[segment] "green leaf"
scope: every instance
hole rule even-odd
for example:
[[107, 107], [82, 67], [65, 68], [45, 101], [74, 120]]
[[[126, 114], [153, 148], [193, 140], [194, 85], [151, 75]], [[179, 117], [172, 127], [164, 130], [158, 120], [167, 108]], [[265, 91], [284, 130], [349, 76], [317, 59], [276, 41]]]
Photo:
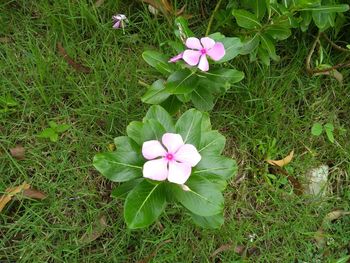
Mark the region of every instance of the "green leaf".
[[268, 66], [270, 65], [270, 57], [268, 53], [265, 49], [260, 46], [258, 49], [258, 56], [259, 58], [263, 63], [264, 64]]
[[140, 145], [142, 145], [143, 141], [142, 140], [142, 135], [143, 123], [139, 121], [132, 121], [127, 127], [127, 135], [137, 143]]
[[46, 138], [50, 139], [52, 137], [56, 134], [57, 136], [57, 134], [53, 128], [45, 128], [42, 132], [37, 135], [37, 137], [42, 138]]
[[333, 131], [334, 133], [334, 128], [333, 124], [329, 123], [326, 123], [324, 126], [324, 127], [327, 137], [331, 143], [335, 143], [333, 142], [335, 141]]
[[191, 99], [195, 108], [201, 111], [207, 111], [212, 109], [214, 105], [214, 98], [212, 94], [210, 92], [207, 87], [201, 86], [191, 92]]
[[67, 124], [59, 124], [61, 125], [57, 125], [57, 127], [55, 129], [57, 133], [63, 133], [68, 130], [71, 126]]
[[142, 166], [145, 161], [141, 154], [139, 146], [130, 138], [125, 136], [115, 138], [115, 143], [118, 149], [114, 152], [100, 153], [95, 156], [93, 162], [94, 167], [103, 175], [109, 179], [113, 181], [118, 182], [128, 181], [142, 176]]
[[262, 46], [268, 53], [272, 60], [278, 61], [279, 60], [279, 56], [276, 55], [275, 47], [273, 42], [271, 38], [267, 35], [265, 34], [261, 34], [260, 37]]
[[171, 74], [167, 80], [166, 85], [165, 83], [166, 89], [166, 90], [172, 94], [184, 94], [192, 92], [196, 87], [197, 85], [198, 79], [194, 73], [187, 69], [182, 69], [184, 70], [177, 71]]
[[161, 141], [162, 135], [167, 132], [166, 131], [162, 124], [158, 121], [154, 119], [149, 119], [144, 121], [144, 125], [143, 126], [141, 135], [143, 143], [144, 142], [150, 140], [156, 140]]
[[267, 28], [266, 33], [273, 37], [274, 39], [279, 40], [284, 40], [290, 37], [291, 33], [291, 31], [288, 26], [284, 25], [283, 25], [273, 24], [275, 25], [271, 25]]
[[238, 25], [242, 27], [247, 29], [251, 29], [260, 28], [261, 26], [260, 22], [259, 21], [256, 16], [248, 11], [244, 10], [240, 9], [242, 10], [237, 9], [239, 10], [233, 10], [232, 14], [236, 19]]
[[209, 131], [202, 133], [200, 146], [198, 149], [199, 153], [203, 156], [204, 155], [220, 155], [224, 149], [226, 141], [225, 137], [217, 131], [213, 130], [215, 131]]
[[166, 205], [166, 201], [162, 183], [157, 184], [153, 184], [146, 180], [144, 180], [135, 187], [128, 195], [125, 202], [124, 213], [124, 217], [127, 224], [128, 228], [133, 229], [142, 228], [148, 226], [154, 222], [164, 210]]
[[172, 118], [166, 110], [162, 107], [158, 105], [153, 105], [155, 106], [151, 106], [145, 116], [144, 120], [153, 119], [157, 120], [161, 125], [165, 128], [166, 132], [175, 132], [175, 126]]
[[[190, 37], [194, 36], [194, 33], [190, 30], [188, 26], [188, 22], [184, 17], [180, 16], [175, 19], [175, 24], [177, 28], [181, 27], [182, 32], [184, 35], [183, 37], [187, 38]], [[181, 40], [182, 40], [181, 38], [179, 29], [178, 28], [175, 32], [175, 35]]]
[[317, 11], [312, 11], [312, 17], [314, 22], [319, 29], [324, 31], [327, 27], [329, 15], [328, 13]]
[[312, 135], [316, 136], [320, 136], [323, 130], [322, 124], [318, 123], [314, 123], [311, 129], [311, 131]]
[[58, 138], [59, 138], [57, 133], [55, 133], [50, 136], [50, 141], [55, 142], [59, 141], [58, 140]]
[[184, 191], [180, 185], [172, 184], [172, 190], [175, 197], [181, 204], [193, 213], [202, 216], [210, 216], [218, 214], [222, 212], [224, 203], [224, 199], [220, 191], [214, 185], [207, 181], [199, 177], [190, 177], [186, 184], [189, 187], [190, 191]]
[[204, 133], [204, 132], [211, 131], [212, 129], [212, 127], [209, 114], [205, 112], [203, 112], [202, 115], [201, 132]]
[[191, 109], [187, 111], [180, 117], [175, 126], [176, 128], [176, 132], [181, 135], [185, 143], [193, 144], [194, 146], [198, 147], [200, 143], [201, 137], [201, 127], [202, 115], [200, 111], [193, 109]]
[[210, 80], [215, 83], [219, 83], [223, 86], [227, 84], [227, 83], [232, 84], [239, 82], [244, 78], [244, 72], [233, 69], [220, 68], [220, 69], [211, 70], [211, 71], [205, 73], [201, 73], [201, 76], [204, 76]]
[[56, 122], [52, 121], [49, 121], [48, 123], [51, 128], [55, 130], [57, 126], [58, 126]]
[[310, 11], [326, 13], [339, 12], [345, 12], [349, 10], [349, 5], [345, 4], [339, 4], [335, 5], [324, 5], [316, 7], [312, 7], [306, 8], [301, 9], [300, 11]]
[[243, 42], [243, 45], [241, 49], [240, 48], [240, 53], [241, 55], [245, 55], [249, 54], [255, 50], [258, 46], [260, 42], [260, 39], [258, 34], [257, 34], [252, 38]]
[[195, 168], [195, 172], [194, 170], [193, 174], [203, 175], [215, 175], [223, 179], [227, 180], [231, 178], [237, 173], [237, 166], [236, 161], [230, 158], [221, 156], [213, 155], [214, 156], [208, 155], [202, 155], [202, 158], [198, 165]]
[[230, 60], [234, 58], [238, 55], [240, 54], [240, 49], [241, 49], [243, 45], [240, 39], [235, 37], [231, 37], [229, 38], [225, 38], [219, 42], [222, 42], [225, 48], [225, 55], [222, 59], [218, 61], [218, 63], [222, 63]]
[[165, 88], [164, 84], [164, 80], [157, 80], [150, 86], [145, 94], [141, 97], [142, 102], [150, 104], [159, 104], [164, 101], [171, 95]]
[[172, 95], [162, 103], [161, 102], [161, 106], [170, 114], [173, 115], [178, 112], [183, 103], [178, 99], [176, 95]]
[[264, 17], [264, 16], [266, 12], [266, 1], [262, 0], [255, 0], [253, 1], [249, 1], [252, 3], [251, 6], [254, 11], [255, 14], [259, 20]]
[[222, 213], [216, 214], [218, 215], [209, 216], [203, 217], [205, 216], [201, 216], [191, 213], [191, 216], [195, 224], [196, 224], [201, 227], [208, 229], [217, 229], [221, 227], [224, 223], [224, 218]]
[[127, 194], [141, 182], [145, 179], [143, 178], [138, 178], [124, 183], [120, 185], [112, 190], [111, 196], [115, 198], [122, 198], [126, 197]]
[[168, 64], [169, 57], [165, 55], [155, 51], [144, 51], [142, 55], [143, 59], [151, 66], [155, 68], [161, 73], [167, 75], [169, 75], [173, 70], [173, 65], [169, 63]]
[[302, 32], [306, 32], [307, 28], [308, 29], [310, 22], [311, 24], [312, 18], [312, 13], [309, 11], [304, 11], [300, 13], [302, 14], [301, 15], [302, 21], [300, 23], [300, 27], [302, 31]]

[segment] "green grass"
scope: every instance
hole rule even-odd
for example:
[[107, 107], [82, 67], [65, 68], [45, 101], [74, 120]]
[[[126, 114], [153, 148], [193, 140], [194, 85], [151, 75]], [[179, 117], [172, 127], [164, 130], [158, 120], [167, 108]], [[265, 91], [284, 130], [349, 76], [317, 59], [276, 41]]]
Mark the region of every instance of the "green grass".
[[[103, 178], [91, 165], [93, 156], [98, 152], [107, 150], [114, 137], [124, 134], [128, 122], [142, 118], [148, 106], [139, 101], [144, 89], [138, 82], [149, 82], [158, 76], [141, 60], [141, 53], [146, 49], [167, 49], [166, 40], [173, 38], [172, 30], [163, 18], [154, 19], [137, 1], [121, 4], [116, 1], [106, 1], [100, 8], [94, 8], [92, 2], [41, 1], [6, 1], [0, 4], [1, 37], [10, 37], [9, 43], [0, 43], [0, 96], [12, 96], [18, 103], [14, 112], [0, 115], [0, 191], [26, 181], [34, 187], [47, 193], [48, 198], [40, 202], [17, 197], [0, 213], [0, 261], [10, 262], [134, 262], [144, 259], [166, 240], [172, 239], [160, 248], [152, 262], [221, 262], [294, 262], [333, 262], [349, 253], [350, 231], [350, 218], [345, 216], [326, 228], [328, 244], [324, 250], [317, 249], [313, 236], [320, 226], [325, 215], [334, 209], [349, 210], [350, 136], [349, 70], [342, 70], [345, 80], [342, 87], [333, 79], [325, 77], [310, 78], [305, 75], [304, 62], [311, 39], [305, 35], [280, 48], [281, 62], [267, 69], [245, 59], [233, 60], [236, 67], [244, 71], [247, 77], [218, 100], [212, 114], [213, 126], [227, 136], [226, 154], [238, 160], [240, 181], [233, 180], [225, 193], [225, 224], [220, 230], [204, 230], [195, 226], [180, 207], [170, 205], [160, 219], [162, 226], [156, 224], [145, 230], [131, 231], [126, 229], [123, 219], [123, 201], [110, 199], [110, 192], [114, 185]], [[296, 155], [287, 172], [303, 181], [308, 170], [322, 164], [330, 165], [331, 195], [317, 200], [293, 194], [291, 183], [281, 186], [267, 182], [268, 167], [264, 159], [284, 157], [294, 148]], [[62, 135], [56, 144], [36, 136], [47, 127], [50, 120], [71, 125], [70, 129]], [[317, 121], [334, 123], [336, 143], [330, 143], [325, 136], [315, 137], [311, 135], [312, 124]], [[92, 74], [78, 73], [56, 51], [57, 41], [61, 43], [71, 57], [92, 69]], [[88, 243], [81, 242], [81, 236], [95, 230], [95, 223], [101, 215], [106, 215], [107, 226], [100, 238]], [[111, 15], [121, 10], [128, 15], [131, 22], [125, 33], [111, 29]], [[239, 255], [232, 249], [219, 254], [214, 258], [209, 257], [219, 246], [229, 243], [246, 246], [252, 255], [245, 257]], [[19, 144], [26, 148], [26, 159], [19, 161], [9, 155], [7, 150]], [[196, 33], [206, 31], [198, 15], [193, 18]], [[197, 4], [191, 4], [193, 11], [201, 7]]]

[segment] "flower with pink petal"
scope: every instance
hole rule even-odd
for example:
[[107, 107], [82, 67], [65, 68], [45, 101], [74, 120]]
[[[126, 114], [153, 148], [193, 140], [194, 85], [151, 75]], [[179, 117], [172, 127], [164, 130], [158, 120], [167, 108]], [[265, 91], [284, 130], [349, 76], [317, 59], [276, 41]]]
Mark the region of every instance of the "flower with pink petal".
[[198, 68], [203, 71], [209, 71], [209, 63], [207, 57], [208, 55], [213, 61], [218, 61], [223, 58], [225, 54], [225, 50], [224, 45], [220, 42], [216, 42], [212, 39], [208, 37], [201, 38], [200, 40], [194, 37], [191, 37], [186, 40], [186, 45], [188, 49], [182, 53], [170, 59], [169, 62], [175, 62], [182, 58], [185, 62], [191, 66], [195, 66], [198, 65]]
[[201, 159], [201, 156], [194, 145], [190, 144], [185, 144], [180, 134], [166, 133], [162, 137], [162, 143], [157, 140], [152, 140], [144, 142], [142, 148], [142, 155], [148, 160], [143, 167], [143, 177], [158, 181], [168, 180], [170, 182], [182, 185], [187, 181], [191, 174], [192, 167], [196, 166]]
[[112, 18], [114, 22], [113, 28], [115, 29], [122, 28], [124, 31], [125, 24], [129, 22], [127, 18], [124, 14], [119, 14], [112, 16]]

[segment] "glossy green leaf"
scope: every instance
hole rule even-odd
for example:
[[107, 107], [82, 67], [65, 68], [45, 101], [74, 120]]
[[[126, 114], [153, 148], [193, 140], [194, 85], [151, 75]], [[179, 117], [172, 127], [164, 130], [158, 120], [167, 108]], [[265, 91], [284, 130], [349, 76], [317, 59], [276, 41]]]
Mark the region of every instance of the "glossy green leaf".
[[173, 115], [178, 112], [183, 103], [178, 99], [176, 95], [172, 95], [162, 103], [160, 104], [169, 114]]
[[208, 111], [212, 109], [214, 105], [214, 98], [212, 94], [210, 93], [209, 88], [202, 86], [201, 86], [191, 92], [191, 99], [195, 108], [201, 111]]
[[142, 176], [142, 165], [144, 161], [142, 155], [138, 153], [131, 151], [130, 152], [120, 151], [121, 152], [115, 151], [117, 152], [109, 152], [96, 154], [94, 157], [93, 162], [94, 167], [104, 176], [112, 181], [117, 182], [122, 182], [131, 180]]
[[329, 15], [328, 13], [317, 11], [312, 11], [312, 17], [314, 22], [319, 29], [323, 31], [324, 30], [327, 28], [328, 21]]
[[345, 12], [349, 10], [349, 5], [345, 4], [338, 4], [334, 5], [324, 5], [316, 7], [312, 7], [306, 8], [301, 9], [301, 11], [310, 11], [326, 13], [339, 12]]
[[151, 66], [155, 68], [161, 73], [167, 75], [169, 75], [173, 70], [173, 65], [170, 63], [168, 63], [169, 57], [165, 55], [155, 51], [144, 51], [142, 55], [143, 59]]
[[153, 105], [155, 106], [151, 106], [145, 116], [144, 120], [154, 119], [156, 120], [165, 128], [166, 132], [175, 132], [175, 126], [172, 118], [166, 110], [162, 107], [158, 105]]
[[230, 60], [234, 58], [238, 55], [240, 54], [240, 49], [241, 49], [243, 45], [240, 39], [235, 37], [230, 37], [232, 38], [225, 38], [220, 41], [221, 42], [222, 42], [225, 48], [225, 55], [222, 59], [218, 61], [218, 63], [222, 63]]
[[266, 33], [273, 37], [274, 39], [279, 40], [284, 40], [290, 37], [291, 33], [290, 27], [283, 25], [273, 24], [275, 25], [271, 25], [266, 29]]
[[327, 137], [331, 143], [335, 143], [333, 142], [335, 141], [333, 131], [334, 133], [334, 128], [333, 124], [329, 123], [327, 123], [324, 125], [324, 129], [326, 133]]
[[180, 185], [172, 184], [172, 190], [175, 197], [181, 204], [193, 213], [202, 216], [210, 216], [218, 214], [222, 212], [224, 203], [224, 199], [220, 191], [214, 185], [207, 181], [199, 177], [191, 177], [186, 183], [190, 190], [185, 192]]
[[127, 135], [137, 143], [140, 145], [142, 145], [143, 141], [142, 140], [142, 135], [143, 123], [139, 121], [132, 121], [127, 127]]
[[119, 136], [114, 139], [114, 143], [116, 146], [116, 150], [119, 152], [130, 152], [132, 151], [137, 153], [141, 153], [141, 147], [132, 139], [127, 136]]
[[275, 46], [272, 40], [269, 36], [265, 34], [261, 34], [260, 37], [262, 46], [268, 53], [272, 60], [278, 61], [279, 60], [279, 56], [276, 55]]
[[312, 20], [312, 12], [308, 11], [303, 11], [302, 13], [301, 11], [301, 15], [302, 21], [300, 23], [300, 27], [303, 33], [304, 32], [308, 29], [308, 28]]
[[154, 222], [159, 216], [163, 211], [166, 205], [166, 201], [162, 183], [156, 184], [151, 183], [145, 179], [135, 187], [128, 195], [125, 202], [124, 213], [124, 217], [127, 224], [128, 228], [134, 229], [141, 228], [148, 226]]
[[156, 140], [161, 141], [162, 135], [167, 132], [166, 131], [162, 124], [158, 121], [154, 119], [148, 119], [144, 121], [144, 124], [142, 130], [141, 137], [143, 142], [150, 140]]
[[111, 196], [115, 198], [125, 198], [127, 194], [141, 182], [145, 179], [143, 178], [140, 178], [132, 180], [123, 183], [112, 190]]
[[201, 227], [208, 229], [217, 229], [221, 227], [224, 223], [224, 218], [222, 213], [216, 214], [218, 215], [209, 216], [203, 217], [205, 216], [201, 216], [191, 213], [191, 216], [195, 224], [196, 224]]
[[195, 109], [191, 109], [187, 111], [180, 117], [175, 126], [176, 128], [176, 132], [181, 135], [185, 143], [193, 144], [194, 146], [198, 147], [200, 143], [201, 137], [201, 126], [202, 116], [201, 112]]
[[167, 91], [172, 94], [184, 94], [192, 92], [196, 87], [196, 83], [198, 82], [198, 79], [194, 73], [187, 69], [182, 69], [184, 70], [177, 71], [171, 74], [167, 80], [166, 85], [165, 83], [166, 89]]
[[212, 129], [211, 120], [210, 122], [210, 117], [209, 113], [203, 112], [202, 111], [202, 116], [201, 131], [202, 133], [211, 131]]
[[233, 69], [222, 68], [218, 69], [212, 70], [211, 71], [204, 73], [200, 74], [204, 76], [212, 82], [220, 84], [220, 86], [223, 86], [227, 84], [233, 84], [241, 81], [244, 77], [244, 72]]
[[217, 131], [213, 130], [202, 133], [200, 146], [198, 149], [199, 153], [203, 156], [204, 155], [220, 155], [224, 149], [226, 141], [225, 137]]
[[243, 42], [243, 45], [241, 49], [240, 48], [240, 53], [241, 55], [245, 55], [249, 54], [255, 50], [258, 46], [260, 42], [260, 39], [258, 34], [254, 35], [251, 39], [249, 39]]
[[148, 88], [146, 93], [141, 97], [142, 102], [150, 104], [159, 104], [167, 99], [171, 94], [165, 89], [164, 82], [163, 80], [157, 80]]
[[213, 155], [214, 156], [208, 155], [202, 155], [202, 158], [198, 165], [195, 168], [194, 174], [205, 175], [215, 175], [227, 180], [233, 177], [237, 172], [237, 166], [236, 161], [230, 158], [221, 156]]
[[259, 20], [264, 17], [264, 16], [266, 12], [266, 1], [262, 0], [254, 0], [249, 2], [253, 3], [251, 4], [251, 8], [253, 9], [256, 16]]
[[262, 26], [261, 24], [255, 15], [248, 11], [240, 9], [236, 10], [233, 10], [232, 14], [236, 19], [238, 25], [244, 28], [248, 29], [252, 29], [259, 28]]

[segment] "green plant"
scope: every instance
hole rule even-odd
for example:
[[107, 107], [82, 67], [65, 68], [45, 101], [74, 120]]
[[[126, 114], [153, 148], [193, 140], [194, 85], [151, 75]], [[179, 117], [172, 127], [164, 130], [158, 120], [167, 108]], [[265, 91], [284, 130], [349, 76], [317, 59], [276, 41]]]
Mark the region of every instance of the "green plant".
[[53, 121], [49, 121], [48, 123], [50, 127], [46, 128], [40, 133], [37, 136], [40, 138], [46, 138], [53, 142], [57, 142], [59, 137], [59, 134], [63, 133], [69, 129], [70, 127], [70, 125], [66, 124], [57, 124], [57, 123]]
[[[125, 182], [112, 191], [112, 197], [126, 197], [124, 209], [124, 218], [129, 228], [140, 228], [148, 226], [156, 220], [164, 210], [167, 203], [177, 201], [189, 210], [194, 222], [204, 227], [217, 228], [223, 224], [223, 209], [224, 199], [221, 193], [226, 187], [226, 181], [235, 175], [237, 169], [235, 161], [221, 155], [225, 145], [225, 138], [218, 131], [212, 130], [208, 115], [193, 109], [185, 111], [175, 124], [169, 114], [160, 106], [151, 106], [142, 122], [137, 121], [131, 122], [127, 128], [127, 135], [115, 138], [116, 152], [99, 153], [95, 156], [93, 163], [95, 167], [102, 175], [115, 182]], [[152, 161], [145, 154], [145, 148], [147, 144], [163, 140], [163, 145], [167, 146], [164, 141], [164, 135], [170, 132], [179, 134], [186, 144], [196, 148], [201, 157], [199, 163], [194, 166], [190, 173], [188, 179], [179, 183], [177, 179], [180, 175], [180, 170], [176, 171], [174, 179], [170, 180], [172, 162], [167, 164], [169, 170], [168, 181], [164, 178], [159, 179], [160, 169], [150, 170], [151, 178], [146, 173], [146, 166], [152, 162], [164, 162], [168, 155]], [[171, 154], [175, 156], [180, 150]], [[156, 150], [154, 146], [150, 151]], [[192, 158], [188, 154], [186, 158]]]
[[311, 131], [312, 135], [316, 136], [320, 136], [324, 130], [325, 131], [326, 135], [328, 139], [331, 143], [334, 143], [335, 139], [334, 138], [334, 125], [331, 123], [326, 123], [325, 125], [321, 125], [323, 124], [316, 122], [318, 123], [314, 123], [311, 129]]

